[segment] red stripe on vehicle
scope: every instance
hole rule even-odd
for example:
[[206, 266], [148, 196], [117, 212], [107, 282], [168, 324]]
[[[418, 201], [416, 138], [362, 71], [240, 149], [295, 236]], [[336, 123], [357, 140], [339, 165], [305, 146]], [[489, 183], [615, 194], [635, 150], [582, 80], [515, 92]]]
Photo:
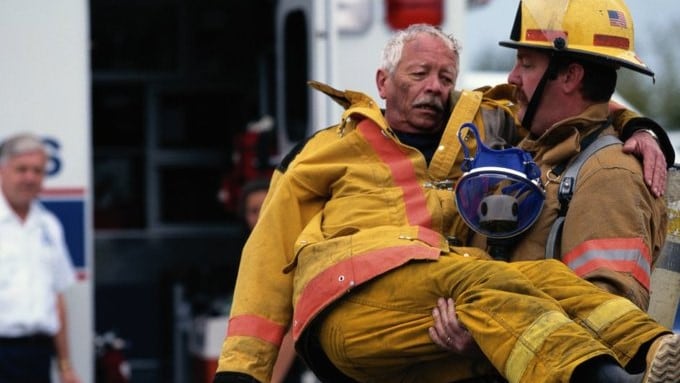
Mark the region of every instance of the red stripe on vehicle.
[[55, 196], [82, 196], [85, 192], [85, 188], [45, 188], [40, 192], [40, 196], [46, 196], [44, 197]]

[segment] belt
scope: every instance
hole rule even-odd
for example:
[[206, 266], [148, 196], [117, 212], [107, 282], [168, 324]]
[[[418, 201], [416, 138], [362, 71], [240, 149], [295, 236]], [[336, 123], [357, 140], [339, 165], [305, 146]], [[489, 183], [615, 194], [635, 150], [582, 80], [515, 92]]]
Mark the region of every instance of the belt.
[[23, 336], [17, 337], [0, 337], [0, 346], [5, 346], [38, 345], [51, 345], [53, 341], [53, 337], [45, 334], [36, 334], [34, 335]]

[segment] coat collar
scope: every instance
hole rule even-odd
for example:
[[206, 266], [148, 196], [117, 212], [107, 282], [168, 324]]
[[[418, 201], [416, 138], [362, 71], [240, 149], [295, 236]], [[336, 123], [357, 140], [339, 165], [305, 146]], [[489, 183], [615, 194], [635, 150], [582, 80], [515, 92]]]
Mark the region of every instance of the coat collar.
[[580, 144], [583, 138], [600, 127], [600, 126], [607, 121], [609, 110], [608, 103], [599, 103], [589, 107], [582, 113], [576, 116], [565, 119], [555, 124], [544, 133], [543, 135], [536, 139], [528, 137], [521, 142], [519, 146], [523, 149], [533, 153], [536, 160], [551, 166], [562, 163], [580, 152]]
[[317, 81], [309, 81], [307, 85], [327, 95], [344, 108], [341, 122], [337, 125], [338, 133], [342, 135], [348, 127], [348, 123], [367, 118], [372, 120], [383, 130], [387, 131], [389, 128], [381, 109], [376, 101], [365, 93], [349, 90], [342, 91]]

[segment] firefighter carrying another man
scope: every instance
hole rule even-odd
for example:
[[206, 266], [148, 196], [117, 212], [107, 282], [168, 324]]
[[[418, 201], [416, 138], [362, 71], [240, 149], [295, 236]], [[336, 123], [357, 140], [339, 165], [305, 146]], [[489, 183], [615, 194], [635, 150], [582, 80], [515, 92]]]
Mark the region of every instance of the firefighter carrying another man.
[[[274, 175], [260, 218], [244, 249], [227, 333], [214, 382], [268, 382], [280, 342], [290, 323], [298, 351], [322, 381], [394, 382], [449, 382], [499, 374], [511, 382], [570, 382], [585, 372], [598, 381], [661, 382], [680, 368], [680, 338], [653, 320], [629, 300], [610, 293], [578, 277], [560, 261], [548, 260], [508, 263], [496, 261], [479, 248], [461, 246], [470, 231], [457, 212], [450, 186], [461, 175], [457, 134], [461, 122], [455, 118], [472, 109], [471, 119], [488, 134], [494, 125], [514, 123], [513, 108], [505, 101], [461, 94], [447, 123], [448, 111], [458, 72], [458, 52], [456, 42], [433, 27], [418, 25], [398, 33], [385, 49], [384, 64], [377, 72], [378, 93], [386, 100], [385, 116], [375, 102], [361, 93], [323, 88], [347, 108], [339, 125], [319, 132], [283, 161]], [[487, 359], [475, 359], [450, 353], [431, 341], [426, 330], [433, 324], [432, 310], [439, 296], [452, 297], [459, 317]], [[580, 2], [585, 11], [597, 12], [599, 2]], [[622, 2], [606, 1], [607, 7], [628, 12]], [[641, 365], [641, 371], [625, 368]]]

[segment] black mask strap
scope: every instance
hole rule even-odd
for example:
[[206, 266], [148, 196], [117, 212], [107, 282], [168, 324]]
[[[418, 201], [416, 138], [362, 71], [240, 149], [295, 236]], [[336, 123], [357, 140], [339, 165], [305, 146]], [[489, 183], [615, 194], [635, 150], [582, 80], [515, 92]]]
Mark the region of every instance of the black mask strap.
[[522, 125], [525, 129], [530, 130], [535, 114], [543, 98], [543, 92], [548, 80], [554, 80], [557, 76], [557, 60], [555, 59], [555, 55], [551, 55], [550, 61], [548, 66], [534, 92], [531, 99], [528, 104], [526, 111], [522, 120]]

